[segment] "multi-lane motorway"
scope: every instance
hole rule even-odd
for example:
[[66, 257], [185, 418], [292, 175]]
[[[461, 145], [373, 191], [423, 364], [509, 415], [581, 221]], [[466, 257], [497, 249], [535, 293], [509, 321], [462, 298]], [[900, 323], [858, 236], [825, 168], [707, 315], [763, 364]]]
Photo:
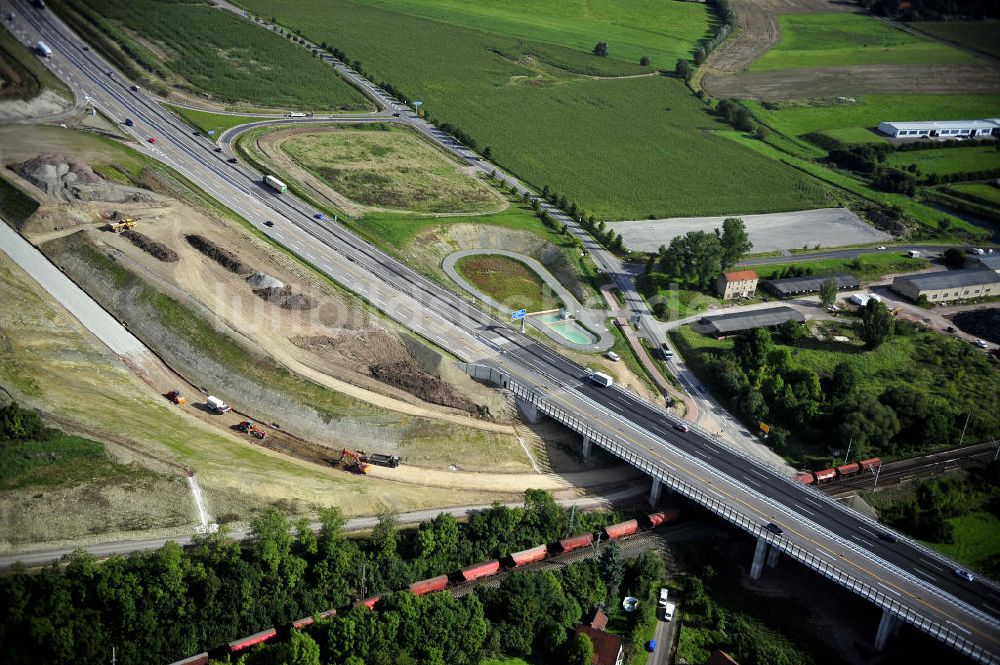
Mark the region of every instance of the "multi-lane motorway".
[[[27, 45], [43, 39], [56, 51], [46, 62], [82, 98], [86, 98], [112, 119], [132, 118], [135, 127], [122, 129], [132, 133], [143, 151], [176, 170], [273, 239], [339, 283], [352, 290], [389, 316], [467, 361], [492, 365], [597, 429], [629, 443], [630, 451], [705, 489], [760, 523], [775, 522], [784, 529], [784, 538], [823, 557], [852, 577], [898, 598], [900, 602], [951, 631], [955, 638], [972, 641], [987, 651], [981, 662], [992, 662], [1000, 652], [1000, 591], [984, 579], [970, 582], [953, 575], [951, 563], [910, 542], [889, 543], [879, 539], [872, 523], [740, 456], [696, 428], [684, 433], [673, 429], [674, 421], [662, 410], [622, 390], [601, 388], [587, 379], [586, 370], [502, 324], [329, 220], [316, 218], [318, 211], [289, 195], [278, 195], [261, 184], [262, 175], [243, 165], [231, 165], [211, 141], [193, 134], [191, 128], [140, 91], [135, 91], [97, 55], [53, 15], [32, 9], [20, 1], [12, 3], [18, 14], [15, 34]], [[395, 102], [337, 62], [340, 73], [392, 108]], [[400, 118], [424, 133], [439, 131], [404, 112]]]

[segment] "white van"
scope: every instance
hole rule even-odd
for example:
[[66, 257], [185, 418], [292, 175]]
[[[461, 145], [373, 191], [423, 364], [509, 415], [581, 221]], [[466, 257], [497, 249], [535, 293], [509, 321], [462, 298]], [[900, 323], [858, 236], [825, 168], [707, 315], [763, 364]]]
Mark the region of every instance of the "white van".
[[605, 373], [595, 372], [589, 375], [590, 380], [599, 385], [603, 387], [609, 387], [613, 385], [613, 378]]
[[674, 603], [666, 603], [664, 610], [664, 621], [668, 622], [672, 620], [676, 607]]
[[667, 605], [668, 593], [668, 589], [662, 587], [659, 592], [659, 606], [664, 607]]

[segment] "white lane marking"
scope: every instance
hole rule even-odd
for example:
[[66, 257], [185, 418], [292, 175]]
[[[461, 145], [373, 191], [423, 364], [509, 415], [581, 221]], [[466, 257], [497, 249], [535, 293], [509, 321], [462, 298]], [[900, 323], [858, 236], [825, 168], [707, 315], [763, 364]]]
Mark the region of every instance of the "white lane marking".
[[984, 603], [983, 607], [987, 608], [989, 611], [995, 615], [1000, 615], [1000, 611], [996, 610], [996, 609], [989, 605]]
[[922, 571], [918, 568], [914, 568], [912, 572], [925, 578], [932, 581], [936, 581], [936, 578], [929, 574]]
[[947, 624], [948, 623], [952, 625], [957, 629], [965, 633], [970, 634], [972, 632], [951, 620], [947, 620]]
[[310, 259], [310, 260], [315, 261], [315, 257], [311, 254], [307, 252], [304, 252], [304, 256], [305, 256]]
[[928, 565], [939, 570], [944, 571], [945, 569], [935, 562], [926, 559], [922, 557], [918, 557], [919, 560]]
[[870, 530], [863, 527], [858, 527], [858, 530], [869, 534], [876, 537], [878, 536], [878, 534]]
[[709, 455], [707, 455], [696, 448], [692, 451], [696, 454], [704, 458], [705, 459], [711, 459]]
[[274, 231], [273, 234], [276, 237], [280, 239], [283, 239], [283, 235], [279, 232]]
[[815, 552], [820, 555], [832, 560], [837, 560], [832, 555], [819, 549], [816, 549]]
[[751, 478], [745, 474], [741, 474], [742, 478], [748, 483], [754, 486], [759, 488], [759, 484]]
[[815, 513], [812, 511], [797, 503], [792, 504], [803, 512], [807, 513], [807, 514], [815, 516]]
[[894, 594], [898, 596], [902, 595], [897, 591], [880, 582], [877, 584], [882, 587], [889, 592]]

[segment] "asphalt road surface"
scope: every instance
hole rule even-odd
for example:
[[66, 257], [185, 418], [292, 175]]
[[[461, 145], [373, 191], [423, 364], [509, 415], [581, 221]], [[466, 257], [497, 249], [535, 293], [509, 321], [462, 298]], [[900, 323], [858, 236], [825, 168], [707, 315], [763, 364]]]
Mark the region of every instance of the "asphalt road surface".
[[[328, 220], [316, 219], [317, 211], [288, 195], [278, 195], [261, 184], [262, 175], [242, 165], [230, 166], [207, 139], [193, 136], [190, 128], [141, 92], [136, 92], [92, 51], [82, 51], [82, 42], [49, 13], [28, 8], [23, 2], [15, 2], [22, 42], [46, 41], [56, 52], [46, 63], [82, 97], [87, 96], [111, 118], [136, 120], [132, 132], [146, 153], [174, 168], [265, 233], [396, 320], [469, 361], [493, 364], [601, 431], [628, 442], [633, 453], [714, 494], [760, 523], [774, 522], [784, 527], [784, 538], [823, 557], [850, 576], [894, 596], [913, 609], [945, 626], [959, 638], [973, 640], [993, 653], [1000, 653], [1000, 593], [995, 585], [981, 579], [971, 583], [953, 575], [951, 563], [908, 540], [890, 544], [879, 540], [871, 522], [737, 454], [696, 430], [683, 433], [673, 430], [673, 420], [661, 409], [617, 388], [604, 389], [589, 381], [583, 368], [517, 333]], [[413, 126], [424, 133], [437, 131], [412, 117]], [[369, 94], [384, 95], [367, 83]], [[264, 227], [264, 220], [273, 220], [274, 228]], [[148, 137], [157, 137], [155, 146], [146, 142]], [[393, 100], [381, 98], [389, 109]]]

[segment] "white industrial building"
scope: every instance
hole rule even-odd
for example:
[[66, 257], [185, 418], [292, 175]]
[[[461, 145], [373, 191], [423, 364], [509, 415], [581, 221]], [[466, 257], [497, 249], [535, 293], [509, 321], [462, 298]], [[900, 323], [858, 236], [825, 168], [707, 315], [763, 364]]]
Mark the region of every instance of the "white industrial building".
[[880, 132], [894, 138], [978, 138], [991, 136], [995, 132], [1000, 135], [1000, 119], [983, 119], [977, 120], [903, 122], [881, 122], [878, 128]]

